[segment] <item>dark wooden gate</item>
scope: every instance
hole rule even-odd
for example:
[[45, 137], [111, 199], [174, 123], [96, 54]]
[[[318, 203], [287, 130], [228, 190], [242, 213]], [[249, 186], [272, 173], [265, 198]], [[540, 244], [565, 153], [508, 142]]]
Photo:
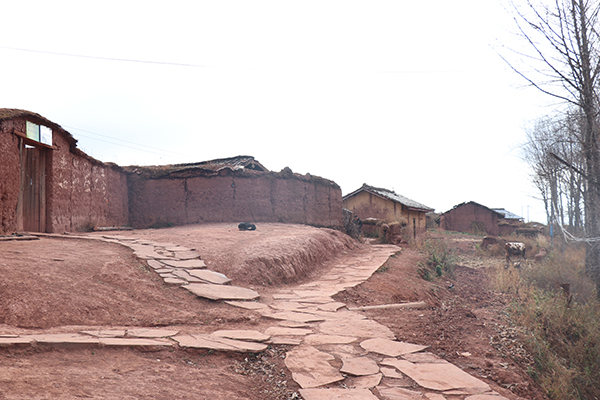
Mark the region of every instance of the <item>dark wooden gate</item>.
[[45, 186], [45, 149], [29, 146], [25, 146], [22, 150], [22, 182], [21, 186], [22, 190], [22, 212], [23, 230], [33, 232], [44, 232], [46, 227]]

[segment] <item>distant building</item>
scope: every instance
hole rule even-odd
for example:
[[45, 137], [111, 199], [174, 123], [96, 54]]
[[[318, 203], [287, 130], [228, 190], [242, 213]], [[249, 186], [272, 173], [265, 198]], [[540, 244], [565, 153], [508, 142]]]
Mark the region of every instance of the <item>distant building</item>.
[[461, 232], [490, 235], [492, 236], [509, 235], [516, 231], [523, 223], [523, 218], [502, 208], [489, 208], [473, 201], [469, 201], [455, 206], [450, 210], [440, 215], [439, 220], [441, 229]]
[[426, 214], [435, 210], [425, 205], [398, 194], [391, 190], [373, 187], [363, 183], [362, 187], [350, 193], [343, 197], [344, 207], [352, 211], [362, 219], [373, 218], [379, 219], [389, 222], [397, 222], [409, 227], [412, 231], [413, 235], [426, 230]]

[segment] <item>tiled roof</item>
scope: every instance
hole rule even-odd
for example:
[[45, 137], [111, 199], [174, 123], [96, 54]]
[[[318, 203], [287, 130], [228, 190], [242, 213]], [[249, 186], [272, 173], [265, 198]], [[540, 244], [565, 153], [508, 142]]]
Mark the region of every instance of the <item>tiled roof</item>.
[[398, 194], [391, 190], [380, 188], [373, 187], [363, 183], [363, 186], [357, 190], [345, 196], [344, 195], [344, 200], [357, 194], [362, 191], [365, 191], [384, 198], [401, 204], [407, 207], [418, 210], [427, 212], [434, 211], [434, 209], [425, 205]]

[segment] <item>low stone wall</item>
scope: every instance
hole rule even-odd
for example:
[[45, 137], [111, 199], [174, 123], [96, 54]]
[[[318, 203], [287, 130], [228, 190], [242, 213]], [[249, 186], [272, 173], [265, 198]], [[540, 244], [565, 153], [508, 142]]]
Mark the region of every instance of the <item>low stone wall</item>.
[[131, 171], [129, 178], [129, 208], [130, 224], [136, 228], [143, 228], [202, 223], [233, 222], [274, 222], [307, 224], [317, 226], [342, 227], [342, 201], [341, 190], [338, 185], [331, 181], [317, 177], [295, 174], [288, 170], [277, 173], [226, 169], [211, 174], [199, 171], [189, 172], [183, 176], [150, 176], [141, 169]]

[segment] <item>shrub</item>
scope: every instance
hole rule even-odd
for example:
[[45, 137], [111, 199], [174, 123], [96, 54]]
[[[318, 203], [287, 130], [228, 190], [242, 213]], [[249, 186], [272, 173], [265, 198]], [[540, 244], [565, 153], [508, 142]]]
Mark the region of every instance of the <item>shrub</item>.
[[427, 256], [425, 262], [418, 264], [418, 272], [425, 280], [433, 280], [433, 271], [439, 278], [445, 273], [454, 278], [455, 262], [455, 256], [453, 248], [445, 240], [437, 239], [429, 239], [424, 242], [423, 249]]

